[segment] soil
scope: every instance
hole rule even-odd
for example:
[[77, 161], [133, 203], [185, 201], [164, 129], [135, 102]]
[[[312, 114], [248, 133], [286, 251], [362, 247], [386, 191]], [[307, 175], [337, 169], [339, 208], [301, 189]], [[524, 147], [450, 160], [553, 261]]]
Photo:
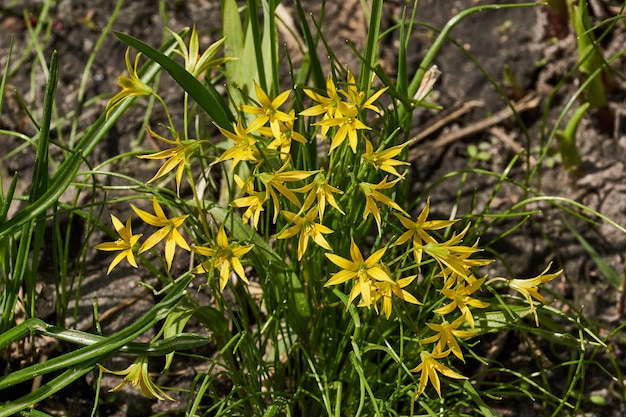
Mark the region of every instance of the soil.
[[[525, 185], [528, 170], [537, 167], [538, 148], [579, 86], [576, 78], [565, 78], [576, 63], [576, 39], [565, 23], [543, 6], [485, 11], [465, 18], [456, 26], [434, 62], [441, 72], [432, 97], [444, 111], [418, 111], [412, 135], [422, 135], [411, 151], [413, 196], [428, 192], [435, 215], [455, 211], [464, 217], [482, 213], [486, 205], [491, 212], [503, 212], [525, 197], [520, 187], [505, 182], [496, 192], [497, 178], [484, 175], [455, 176], [430, 191], [433, 180], [471, 166], [502, 173], [521, 149], [529, 149], [510, 170], [509, 177]], [[564, 275], [551, 289], [568, 300], [552, 306], [583, 311], [584, 318], [609, 331], [623, 321], [623, 295], [601, 266], [580, 243], [583, 239], [619, 278], [625, 262], [626, 235], [607, 222], [586, 212], [587, 222], [566, 212], [563, 207], [582, 213], [572, 205], [554, 200], [531, 203], [524, 209], [537, 211], [523, 226], [502, 240], [497, 236], [513, 227], [515, 222], [500, 221], [491, 226], [481, 240], [489, 250], [498, 253], [508, 270], [485, 271], [492, 275], [516, 273], [520, 277], [536, 276], [544, 265], [552, 261], [564, 268]], [[626, 226], [626, 132], [625, 83], [617, 74], [626, 74], [626, 59], [623, 54], [613, 62], [607, 109], [585, 116], [579, 128], [578, 142], [583, 168], [569, 173], [558, 159], [556, 150], [540, 164], [529, 185], [546, 195], [570, 199], [603, 214], [619, 225]], [[44, 58], [57, 49], [61, 61], [57, 103], [61, 115], [78, 109], [82, 76], [89, 55], [114, 8], [113, 1], [58, 0], [48, 12], [52, 31], [43, 51]], [[2, 0], [0, 6], [0, 68], [4, 68], [12, 38], [11, 73], [0, 120], [0, 129], [34, 135], [34, 128], [13, 92], [21, 94], [37, 119], [40, 112], [45, 80], [40, 63], [30, 54], [15, 68], [30, 39], [27, 23], [35, 23], [43, 2]], [[105, 276], [110, 257], [76, 247], [88, 260], [83, 280], [81, 303], [69, 315], [67, 326], [88, 327], [93, 309], [91, 300], [97, 295], [100, 311], [112, 311], [102, 330], [106, 335], [129, 324], [154, 304], [154, 298], [136, 283], [152, 279], [135, 270], [119, 268]], [[113, 27], [158, 47], [166, 25], [176, 31], [196, 23], [204, 46], [220, 37], [220, 16], [218, 0], [164, 1], [165, 14], [153, 0], [127, 1]], [[359, 63], [346, 39], [361, 50], [368, 30], [360, 0], [339, 2], [328, 2], [323, 30], [340, 64], [356, 69]], [[420, 0], [417, 19], [429, 25], [416, 29], [408, 58], [409, 71], [414, 71], [439, 30], [457, 13], [483, 2], [479, 0]], [[124, 72], [124, 45], [109, 35], [100, 49], [87, 80], [83, 100], [118, 91], [117, 76]], [[95, 165], [135, 146], [154, 146], [146, 139], [142, 108], [129, 111], [91, 156], [90, 163]], [[0, 133], [0, 167], [5, 191], [13, 172], [20, 173], [17, 195], [28, 189], [35, 153], [31, 146], [4, 158], [24, 141]], [[100, 410], [100, 415], [141, 416], [185, 406], [184, 393], [173, 393], [177, 403], [151, 401], [125, 388]], [[582, 404], [586, 416], [626, 416], [624, 401], [612, 395], [614, 381], [593, 364], [586, 378], [585, 395], [596, 394], [605, 398], [609, 405]], [[84, 379], [74, 386], [71, 400], [64, 391], [42, 403], [41, 410], [56, 415], [82, 416], [91, 413], [92, 380]], [[530, 353], [521, 348], [513, 331], [491, 341], [499, 348], [491, 358], [521, 371], [535, 365]], [[502, 416], [542, 415], [541, 406], [527, 399], [507, 398], [489, 403]], [[176, 364], [174, 371], [161, 382], [170, 386], [187, 386], [203, 365], [192, 361]], [[392, 78], [396, 67], [398, 30], [386, 34], [381, 43], [381, 65]], [[626, 43], [626, 27], [620, 22], [601, 44], [607, 58], [619, 52]], [[591, 18], [595, 23], [619, 12], [622, 3], [611, 0], [592, 0]], [[110, 168], [146, 181], [154, 174], [154, 167], [132, 162]], [[94, 122], [103, 110], [109, 96], [101, 96], [99, 101], [81, 113], [77, 121], [79, 130]], [[405, 1], [391, 0], [384, 4], [384, 21], [388, 27], [401, 16]], [[180, 100], [182, 93], [166, 75], [162, 77], [159, 89], [166, 101]], [[512, 116], [495, 119], [508, 111], [510, 97], [526, 104], [517, 121]], [[41, 298], [54, 293], [54, 280], [43, 268]], [[626, 370], [625, 344], [611, 339], [613, 352]], [[38, 316], [53, 322], [54, 301], [42, 302]], [[102, 234], [88, 227], [84, 231], [91, 247], [102, 240]], [[482, 160], [470, 161], [469, 145], [475, 145], [487, 152]], [[515, 74], [516, 84], [503, 87], [503, 70], [505, 65]], [[106, 365], [119, 370], [127, 365], [126, 358], [116, 358]], [[148, 122], [152, 126], [165, 121], [165, 115], [156, 111]], [[320, 1], [302, 1], [315, 17]], [[119, 379], [104, 377], [103, 392], [115, 385]], [[285, 10], [298, 23], [291, 1], [284, 1]], [[66, 136], [72, 127], [68, 121], [59, 130]], [[109, 206], [101, 214], [102, 223], [108, 223]], [[18, 202], [11, 207], [11, 214], [21, 209]], [[439, 121], [443, 126], [423, 134]], [[557, 390], [560, 375], [552, 375]], [[75, 194], [62, 197], [68, 202], [76, 198]], [[297, 49], [290, 49], [297, 65]], [[450, 113], [463, 108], [461, 116]], [[172, 115], [180, 123], [181, 114]]]

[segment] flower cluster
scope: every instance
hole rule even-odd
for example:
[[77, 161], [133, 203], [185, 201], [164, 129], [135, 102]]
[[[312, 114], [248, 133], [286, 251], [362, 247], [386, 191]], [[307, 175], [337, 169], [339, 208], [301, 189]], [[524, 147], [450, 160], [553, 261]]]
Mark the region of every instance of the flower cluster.
[[[375, 102], [388, 90], [363, 91], [349, 70], [339, 88], [331, 75], [326, 80], [325, 91], [303, 89], [313, 105], [297, 112], [289, 101], [293, 91], [287, 90], [272, 97], [258, 83], [254, 82], [254, 97], [238, 105], [239, 117], [229, 128], [215, 125], [226, 140], [225, 150], [213, 156], [209, 167], [222, 165], [232, 187], [228, 204], [229, 215], [238, 215], [263, 237], [273, 230], [274, 244], [285, 248], [285, 260], [305, 266], [311, 260], [323, 265], [328, 278], [318, 285], [325, 287], [344, 285], [350, 289], [346, 308], [354, 303], [390, 318], [395, 303], [402, 302], [417, 306], [427, 303], [430, 316], [423, 329], [416, 329], [420, 339], [420, 362], [411, 372], [421, 373], [417, 393], [422, 394], [429, 382], [441, 396], [439, 374], [458, 379], [466, 378], [440, 362], [451, 354], [463, 362], [462, 340], [477, 335], [474, 311], [490, 306], [479, 294], [488, 283], [486, 276], [480, 276], [478, 270], [493, 261], [475, 256], [481, 252], [476, 239], [473, 244], [463, 244], [471, 229], [469, 224], [459, 232], [451, 231], [458, 220], [429, 220], [430, 199], [414, 220], [400, 203], [408, 162], [405, 158], [409, 142], [398, 143], [394, 135], [387, 137], [373, 128], [367, 116], [384, 114]], [[153, 198], [153, 214], [130, 205], [140, 220], [159, 229], [140, 245], [141, 235], [132, 235], [130, 219], [124, 224], [112, 215], [113, 224], [120, 237], [117, 241], [96, 245], [99, 250], [120, 251], [109, 267], [109, 272], [125, 258], [136, 268], [135, 254], [147, 251], [165, 238], [165, 259], [170, 270], [177, 247], [193, 252], [202, 259], [190, 272], [207, 274], [209, 281], [218, 270], [220, 292], [225, 290], [232, 275], [247, 283], [244, 257], [255, 249], [254, 245], [228, 237], [224, 223], [212, 228], [215, 237], [205, 236], [208, 246], [189, 245], [179, 232], [188, 215], [167, 218], [158, 201]], [[174, 171], [178, 196], [185, 172], [197, 202], [203, 199], [194, 185], [191, 164], [206, 141], [184, 139], [171, 127], [172, 141], [149, 131], [152, 136], [172, 147], [141, 158], [166, 160], [150, 182]], [[185, 58], [185, 69], [198, 78], [211, 62], [226, 62], [215, 58], [216, 48], [211, 48], [206, 58], [198, 57], [195, 29], [189, 47], [179, 38], [179, 54]], [[509, 286], [525, 295], [536, 318], [532, 298], [545, 302], [536, 289], [539, 284], [555, 278], [560, 272], [548, 274], [547, 270], [532, 280], [511, 280]], [[141, 85], [126, 56], [133, 83], [120, 83], [124, 90], [109, 103], [109, 111], [130, 96], [157, 94]], [[376, 247], [367, 248], [363, 243], [375, 224], [378, 235]], [[420, 282], [426, 274], [435, 290], [419, 293]], [[429, 264], [428, 274], [421, 270]], [[415, 272], [405, 277], [405, 271]]]

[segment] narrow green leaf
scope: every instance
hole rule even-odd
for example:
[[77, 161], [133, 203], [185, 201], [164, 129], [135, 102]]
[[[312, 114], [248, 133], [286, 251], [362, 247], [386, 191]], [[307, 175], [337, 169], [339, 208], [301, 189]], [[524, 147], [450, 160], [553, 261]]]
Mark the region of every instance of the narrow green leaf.
[[[164, 340], [174, 337], [182, 333], [187, 323], [194, 313], [193, 309], [179, 306], [168, 315], [163, 326], [163, 336]], [[166, 355], [164, 371], [168, 370], [171, 365], [174, 355], [173, 351]]]
[[9, 75], [9, 71], [10, 65], [13, 46], [14, 41], [14, 37], [15, 36], [11, 35], [11, 41], [10, 39], [9, 49], [2, 78], [0, 82], [0, 114], [2, 114], [2, 108], [7, 79]]
[[316, 88], [321, 89], [325, 87], [325, 79], [317, 52], [317, 45], [310, 30], [306, 16], [300, 0], [294, 0], [298, 17], [307, 47], [306, 55], [308, 56], [312, 73], [312, 79]]
[[80, 367], [87, 363], [94, 363], [117, 351], [143, 333], [168, 314], [182, 299], [185, 291], [194, 276], [189, 273], [182, 278], [177, 284], [173, 286], [170, 293], [160, 302], [153, 307], [141, 318], [134, 323], [109, 337], [90, 345], [23, 369], [18, 370], [0, 379], [0, 389], [4, 389], [29, 380], [37, 376], [70, 368], [76, 366]]
[[250, 83], [256, 73], [250, 73], [254, 68], [252, 62], [248, 59], [248, 55], [244, 53], [245, 36], [243, 30], [237, 4], [235, 0], [224, 0], [222, 7], [223, 34], [225, 38], [225, 52], [230, 56], [236, 57], [238, 59], [226, 63], [225, 66], [226, 77], [232, 86], [229, 90], [229, 94], [233, 100], [237, 103], [243, 102], [242, 88], [244, 94], [248, 94], [247, 88], [239, 83]]
[[275, 417], [281, 415], [280, 413], [286, 403], [285, 399], [278, 397], [273, 404], [269, 406], [265, 412], [264, 411], [263, 417]]
[[478, 334], [488, 333], [501, 330], [503, 328], [508, 326], [531, 314], [530, 308], [526, 306], [511, 305], [513, 306], [506, 306], [506, 309], [499, 310], [485, 311], [480, 310], [472, 312], [475, 323], [475, 329]]
[[0, 417], [13, 416], [17, 413], [33, 405], [38, 403], [66, 387], [83, 376], [95, 367], [96, 360], [93, 359], [85, 363], [69, 368], [51, 381], [46, 383], [37, 389], [22, 397], [4, 405], [0, 405]]
[[[45, 91], [39, 140], [35, 160], [32, 182], [29, 192], [28, 208], [47, 191], [49, 184], [49, 153], [51, 121], [59, 75], [58, 53], [54, 51], [51, 56], [48, 80]], [[45, 210], [36, 217], [33, 235], [22, 233], [22, 239], [32, 239], [32, 264], [23, 281], [25, 288], [25, 306], [30, 317], [35, 316], [36, 302], [36, 290], [37, 272], [39, 268], [39, 260], [45, 232]], [[57, 201], [51, 200], [50, 206], [54, 205]]]
[[30, 318], [8, 330], [0, 335], [0, 350], [17, 341], [25, 337], [30, 334], [34, 334], [36, 327], [42, 328], [46, 328], [46, 323], [39, 319], [35, 318]]
[[483, 416], [488, 417], [496, 417], [496, 416], [491, 409], [483, 400], [477, 391], [475, 390], [470, 381], [465, 380], [463, 383], [463, 388], [465, 393], [469, 394], [470, 398], [475, 402]]
[[35, 159], [33, 178], [29, 194], [29, 204], [31, 204], [42, 195], [47, 188], [49, 176], [48, 156], [48, 152], [50, 140], [50, 126], [59, 74], [58, 53], [54, 51], [51, 58], [48, 82], [45, 91], [41, 124], [41, 128], [39, 134], [39, 141]]
[[383, 0], [375, 0], [372, 2], [370, 18], [368, 26], [368, 33], [365, 46], [364, 61], [362, 62], [361, 69], [359, 76], [361, 92], [362, 90], [368, 96], [371, 86], [372, 79], [371, 74], [372, 70], [376, 65], [381, 21], [382, 17], [382, 12]]
[[582, 163], [579, 154], [576, 142], [577, 130], [580, 123], [583, 117], [591, 106], [592, 105], [588, 102], [580, 106], [574, 113], [571, 119], [568, 121], [564, 130], [559, 130], [556, 132], [557, 144], [562, 158], [563, 164], [566, 169], [574, 169], [581, 166]]
[[[263, 10], [264, 22], [262, 37], [262, 56], [266, 57], [261, 61], [264, 66], [264, 73], [267, 79], [266, 85], [267, 93], [271, 91], [273, 95], [278, 95], [280, 87], [280, 81], [278, 72], [280, 65], [278, 58], [278, 47], [277, 32], [275, 18], [275, 5], [270, 5], [267, 0], [262, 0], [262, 6]], [[269, 55], [270, 59], [265, 58]]]
[[269, 92], [269, 88], [268, 81], [265, 70], [266, 67], [265, 60], [270, 61], [272, 58], [268, 59], [269, 55], [264, 56], [266, 52], [263, 48], [263, 39], [258, 20], [257, 0], [247, 0], [247, 15], [248, 29], [245, 40], [246, 48], [252, 48], [255, 58], [255, 67], [258, 74], [258, 79], [256, 80], [264, 91]]
[[609, 265], [588, 241], [579, 232], [576, 227], [569, 222], [566, 217], [562, 217], [564, 223], [591, 257], [602, 275], [606, 278], [609, 283], [617, 289], [620, 289], [622, 284], [622, 279], [618, 273]]
[[[9, 209], [13, 199], [17, 184], [18, 177], [18, 173], [16, 171], [12, 179], [6, 194], [4, 194], [4, 190], [2, 189], [2, 185], [0, 182], [0, 224], [3, 224], [7, 218]], [[2, 175], [0, 172], [0, 180], [2, 179]]]

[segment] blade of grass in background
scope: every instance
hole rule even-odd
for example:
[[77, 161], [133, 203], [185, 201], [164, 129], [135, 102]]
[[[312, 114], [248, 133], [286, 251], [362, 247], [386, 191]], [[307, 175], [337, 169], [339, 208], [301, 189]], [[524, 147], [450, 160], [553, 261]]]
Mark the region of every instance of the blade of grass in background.
[[[56, 203], [56, 199], [49, 199], [44, 206], [28, 221], [22, 224], [22, 237], [19, 242], [18, 254], [12, 275], [6, 277], [10, 282], [7, 302], [0, 326], [0, 332], [5, 331], [10, 327], [13, 321], [17, 302], [17, 296], [20, 287], [24, 286], [24, 306], [28, 317], [34, 317], [36, 305], [36, 288], [38, 265], [42, 247], [45, 228], [45, 210]], [[50, 63], [49, 77], [45, 92], [42, 119], [40, 124], [39, 141], [36, 153], [34, 171], [28, 198], [28, 206], [32, 207], [49, 192], [49, 158], [48, 151], [50, 140], [50, 125], [54, 100], [59, 73], [58, 57], [56, 52], [53, 52]], [[29, 254], [32, 245], [32, 264], [28, 266]], [[1, 228], [5, 228], [8, 223], [4, 223]]]
[[[49, 182], [49, 161], [50, 129], [55, 97], [59, 76], [59, 68], [58, 55], [55, 50], [52, 55], [50, 62], [49, 77], [44, 96], [42, 120], [40, 124], [39, 141], [35, 159], [34, 171], [29, 194], [28, 205], [32, 205], [47, 191]], [[42, 250], [46, 221], [46, 215], [43, 211], [35, 220], [32, 248], [32, 264], [24, 280], [26, 296], [26, 308], [29, 317], [34, 317], [36, 305], [36, 285], [40, 259], [42, 255]], [[31, 227], [24, 225], [21, 242], [27, 241], [32, 235], [24, 233]], [[52, 205], [57, 204], [53, 200]]]
[[372, 80], [372, 70], [377, 65], [378, 59], [378, 50], [380, 30], [382, 15], [383, 0], [373, 0], [369, 14], [370, 18], [368, 24], [369, 31], [368, 29], [365, 47], [364, 59], [361, 66], [357, 83], [359, 82], [360, 90], [368, 94], [371, 88]]

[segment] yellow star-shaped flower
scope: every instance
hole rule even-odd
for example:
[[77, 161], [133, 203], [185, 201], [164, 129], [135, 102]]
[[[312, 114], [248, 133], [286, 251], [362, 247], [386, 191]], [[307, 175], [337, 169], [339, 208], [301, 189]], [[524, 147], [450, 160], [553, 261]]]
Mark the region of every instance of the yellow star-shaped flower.
[[524, 296], [528, 303], [531, 311], [535, 318], [537, 327], [539, 325], [539, 321], [536, 310], [534, 305], [533, 298], [544, 304], [547, 303], [545, 299], [538, 291], [538, 286], [543, 283], [551, 281], [562, 273], [562, 269], [552, 274], [547, 274], [547, 272], [551, 266], [551, 262], [540, 275], [530, 279], [513, 279], [509, 281], [509, 287], [517, 291]]
[[366, 220], [370, 213], [373, 215], [378, 227], [379, 233], [381, 232], [381, 215], [377, 203], [380, 202], [385, 205], [404, 214], [408, 217], [408, 214], [393, 200], [379, 191], [379, 190], [390, 189], [398, 183], [403, 178], [398, 178], [395, 180], [388, 183], [385, 177], [379, 184], [375, 184], [363, 182], [359, 183], [359, 188], [366, 198], [366, 203], [363, 215], [363, 220]]
[[261, 106], [243, 105], [240, 106], [241, 111], [258, 116], [249, 126], [249, 131], [254, 132], [265, 125], [268, 121], [274, 137], [280, 137], [281, 134], [279, 122], [289, 122], [293, 120], [293, 115], [288, 114], [280, 110], [280, 106], [284, 104], [290, 95], [290, 90], [285, 91], [272, 100], [255, 81], [254, 86], [258, 101]]
[[177, 228], [181, 227], [188, 215], [167, 218], [162, 208], [155, 197], [153, 197], [153, 203], [154, 215], [138, 208], [131, 204], [131, 208], [140, 218], [144, 222], [152, 226], [159, 227], [160, 229], [147, 238], [139, 250], [140, 254], [152, 248], [162, 240], [166, 238], [165, 249], [165, 257], [169, 271], [171, 268], [175, 253], [176, 245], [188, 251], [191, 249]]
[[437, 359], [441, 359], [446, 357], [449, 355], [449, 351], [441, 352], [436, 345], [432, 352], [422, 351], [420, 354], [421, 363], [410, 372], [421, 373], [417, 395], [421, 395], [424, 391], [429, 381], [433, 386], [441, 398], [441, 389], [438, 372], [450, 378], [459, 379], [467, 379], [467, 377], [463, 376], [437, 361]]
[[111, 393], [119, 390], [128, 383], [140, 388], [143, 394], [148, 398], [155, 398], [159, 400], [168, 400], [173, 401], [175, 400], [168, 395], [157, 385], [150, 379], [148, 368], [148, 357], [144, 355], [141, 355], [129, 366], [125, 369], [120, 371], [112, 371], [98, 364], [98, 367], [104, 372], [124, 377], [122, 382], [110, 390]]
[[409, 143], [409, 142], [382, 150], [378, 152], [374, 152], [373, 146], [370, 140], [366, 139], [366, 150], [362, 158], [378, 170], [380, 169], [397, 177], [404, 177], [396, 169], [397, 166], [406, 166], [411, 165], [407, 162], [394, 159], [393, 158], [399, 155], [402, 151]]
[[467, 338], [476, 335], [476, 331], [466, 330], [459, 330], [458, 327], [466, 321], [464, 316], [461, 316], [451, 323], [444, 319], [442, 323], [438, 324], [434, 323], [426, 323], [430, 329], [436, 332], [436, 334], [427, 338], [420, 340], [420, 343], [425, 344], [437, 342], [436, 346], [439, 351], [443, 351], [444, 348], [448, 347], [449, 349], [455, 356], [464, 361], [461, 349], [457, 341], [457, 338]]
[[237, 274], [244, 282], [248, 283], [243, 266], [239, 258], [253, 249], [254, 245], [245, 245], [241, 246], [236, 243], [230, 243], [222, 225], [216, 237], [217, 248], [211, 248], [192, 246], [194, 252], [204, 256], [209, 257], [209, 259], [199, 265], [192, 270], [194, 274], [210, 272], [215, 268], [220, 270], [220, 291], [223, 291], [228, 281], [230, 273], [234, 270]]
[[107, 271], [107, 276], [111, 271], [112, 269], [122, 261], [122, 259], [126, 258], [129, 264], [137, 269], [138, 266], [135, 259], [133, 251], [138, 241], [142, 235], [138, 234], [133, 235], [132, 232], [131, 221], [130, 217], [127, 219], [126, 226], [115, 216], [111, 214], [112, 222], [120, 238], [113, 242], [107, 242], [98, 244], [94, 248], [98, 250], [109, 251], [121, 251], [112, 261]]
[[322, 248], [331, 251], [331, 247], [323, 235], [333, 233], [333, 230], [319, 223], [314, 222], [317, 216], [317, 209], [313, 208], [303, 217], [295, 213], [284, 210], [280, 213], [290, 222], [293, 223], [293, 226], [286, 228], [276, 235], [276, 239], [284, 239], [292, 237], [299, 234], [298, 247], [297, 252], [298, 256], [298, 260], [301, 260], [308, 246], [309, 239], [311, 239]]
[[148, 127], [147, 130], [151, 136], [159, 140], [173, 146], [174, 147], [151, 154], [137, 156], [143, 159], [167, 159], [152, 178], [147, 182], [150, 183], [167, 174], [176, 168], [176, 176], [177, 194], [180, 195], [180, 186], [185, 168], [189, 165], [189, 160], [203, 141], [191, 139], [187, 140], [181, 140], [178, 132], [174, 132], [174, 140], [169, 140], [162, 136], [157, 134]]
[[178, 48], [173, 51], [184, 58], [185, 64], [185, 69], [196, 78], [200, 78], [209, 68], [216, 67], [224, 63], [228, 62], [237, 58], [228, 57], [216, 58], [219, 51], [227, 38], [222, 38], [212, 44], [201, 54], [199, 54], [199, 40], [195, 25], [193, 25], [191, 31], [189, 45], [175, 32], [168, 29], [177, 42]]
[[137, 69], [141, 53], [138, 53], [135, 58], [134, 66], [131, 66], [130, 59], [130, 50], [128, 47], [125, 54], [126, 67], [129, 76], [118, 76], [118, 84], [123, 89], [109, 100], [106, 106], [106, 118], [108, 118], [111, 112], [125, 100], [132, 97], [149, 96], [154, 93], [153, 89], [142, 81], [137, 74]]
[[[377, 302], [382, 299], [383, 301], [383, 312], [388, 320], [392, 311], [392, 299], [394, 295], [403, 301], [418, 305], [423, 304], [418, 300], [414, 296], [404, 289], [407, 286], [416, 278], [416, 275], [412, 275], [392, 282], [386, 281], [371, 281], [371, 297], [376, 311], [378, 314], [378, 309]], [[358, 305], [361, 306], [365, 306], [364, 301]]]
[[374, 252], [365, 260], [355, 242], [351, 238], [350, 254], [351, 260], [346, 259], [334, 254], [326, 253], [325, 256], [333, 263], [343, 269], [335, 274], [323, 285], [326, 287], [340, 284], [355, 278], [358, 278], [351, 291], [349, 298], [348, 305], [360, 294], [363, 300], [363, 305], [368, 307], [374, 303], [371, 293], [371, 281], [377, 281], [393, 283], [394, 282], [389, 275], [379, 264], [387, 248], [382, 248]]

